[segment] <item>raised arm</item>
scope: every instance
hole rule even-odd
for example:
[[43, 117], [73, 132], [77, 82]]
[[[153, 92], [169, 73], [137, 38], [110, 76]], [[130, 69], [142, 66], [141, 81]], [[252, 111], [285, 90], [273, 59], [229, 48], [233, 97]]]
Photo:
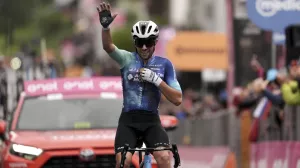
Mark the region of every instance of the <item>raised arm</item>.
[[111, 8], [109, 3], [101, 2], [99, 6], [97, 8], [99, 16], [100, 23], [102, 26], [102, 39], [103, 49], [108, 53], [110, 57], [116, 61], [120, 66], [121, 68], [124, 67], [129, 60], [131, 56], [131, 53], [127, 51], [118, 49], [113, 43], [113, 41], [111, 35], [109, 26], [113, 21], [117, 15], [118, 14], [111, 15]]
[[102, 28], [102, 40], [103, 48], [107, 53], [111, 53], [115, 51], [115, 45], [113, 43], [109, 27], [108, 29]]

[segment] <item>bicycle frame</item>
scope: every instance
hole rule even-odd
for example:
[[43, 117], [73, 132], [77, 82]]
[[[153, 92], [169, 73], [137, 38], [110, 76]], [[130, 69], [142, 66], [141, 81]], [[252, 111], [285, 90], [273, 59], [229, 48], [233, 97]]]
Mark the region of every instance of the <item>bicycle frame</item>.
[[[151, 162], [152, 164], [152, 158], [149, 152], [146, 152], [144, 156], [144, 160], [142, 162], [140, 157], [140, 163], [139, 167], [142, 168], [151, 168], [152, 166]], [[139, 153], [141, 153], [140, 151]]]
[[[139, 152], [139, 158], [140, 168], [151, 168], [152, 166], [152, 158], [150, 154], [151, 153], [155, 151], [160, 151], [169, 150], [173, 153], [173, 157], [175, 162], [174, 163], [174, 168], [178, 168], [180, 165], [180, 157], [178, 151], [177, 145], [176, 144], [172, 144], [172, 148], [153, 148], [135, 149], [131, 149], [128, 144], [125, 144], [125, 145], [122, 151], [121, 155], [121, 161], [120, 168], [124, 168], [124, 163], [126, 159], [126, 156], [127, 152]], [[144, 159], [142, 162], [142, 152], [145, 152]]]

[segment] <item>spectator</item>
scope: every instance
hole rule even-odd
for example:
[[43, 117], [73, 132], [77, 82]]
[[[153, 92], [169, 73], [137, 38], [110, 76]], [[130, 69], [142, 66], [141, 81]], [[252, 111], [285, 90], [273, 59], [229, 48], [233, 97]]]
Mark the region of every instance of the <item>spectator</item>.
[[61, 72], [59, 66], [59, 65], [55, 58], [56, 58], [54, 54], [54, 51], [52, 50], [48, 50], [47, 53], [47, 63], [45, 68], [47, 69], [46, 77], [49, 78], [56, 78], [60, 76], [61, 76]]
[[237, 115], [239, 115], [239, 111], [240, 113], [242, 109], [254, 107], [252, 106], [256, 105], [260, 98], [260, 96], [256, 94], [254, 94], [255, 92], [253, 90], [253, 85], [251, 82], [246, 88], [242, 89], [241, 93], [236, 95], [234, 99], [234, 102], [238, 109], [237, 111]]
[[228, 97], [226, 89], [223, 89], [219, 94], [218, 100], [219, 98], [220, 104], [223, 106], [221, 107], [225, 109], [226, 107], [227, 109], [227, 99]]
[[194, 109], [196, 117], [200, 117], [200, 118], [204, 116], [210, 115], [215, 112], [220, 111], [222, 109], [220, 104], [217, 101], [213, 95], [205, 95], [202, 99], [202, 101], [200, 102], [195, 103]]
[[42, 62], [42, 58], [41, 57], [37, 55], [36, 51], [31, 51], [29, 56], [32, 60], [33, 62], [27, 65], [26, 69], [25, 70], [25, 79], [28, 80], [45, 79], [46, 77], [46, 71], [44, 66]]
[[284, 100], [287, 104], [292, 105], [300, 105], [300, 93], [299, 86], [298, 82], [294, 80], [291, 80], [287, 82], [282, 85], [281, 90], [283, 97]]
[[281, 77], [284, 81], [284, 82], [281, 87], [281, 90], [283, 98], [286, 103], [290, 105], [300, 105], [300, 89], [299, 91], [300, 86], [298, 80], [299, 82], [300, 72], [300, 68], [296, 61], [292, 61], [289, 67], [289, 77]]
[[254, 89], [258, 94], [262, 93], [262, 95], [268, 98], [272, 103], [272, 104], [278, 106], [282, 110], [285, 104], [279, 89], [281, 86], [283, 81], [281, 80], [280, 75], [276, 69], [269, 69], [267, 73], [267, 77], [265, 81], [261, 80], [258, 81], [254, 87], [256, 88]]

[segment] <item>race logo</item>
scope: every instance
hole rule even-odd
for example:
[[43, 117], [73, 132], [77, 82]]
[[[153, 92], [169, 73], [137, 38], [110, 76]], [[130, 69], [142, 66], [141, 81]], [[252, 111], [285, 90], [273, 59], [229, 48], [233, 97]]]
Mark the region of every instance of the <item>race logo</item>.
[[59, 90], [58, 83], [55, 81], [50, 82], [46, 83], [47, 82], [41, 83], [34, 83], [27, 85], [27, 87], [25, 88], [27, 92], [31, 93], [42, 92], [54, 92], [58, 90]]
[[76, 81], [65, 81], [67, 82], [63, 83], [63, 86], [64, 90], [72, 90], [76, 89], [81, 90], [93, 90], [95, 88], [93, 80], [83, 80], [79, 81], [80, 80]]
[[265, 17], [271, 17], [277, 14], [278, 12], [283, 11], [300, 11], [300, 1], [298, 0], [257, 0], [255, 5], [256, 7], [257, 12], [262, 16]]
[[300, 13], [300, 0], [247, 0], [247, 5], [246, 3], [248, 17], [256, 26], [262, 29], [279, 33], [284, 33], [286, 27], [292, 24], [297, 24], [299, 23], [299, 19]]
[[100, 81], [99, 84], [99, 88], [100, 86], [101, 90], [106, 90], [110, 89], [115, 90], [122, 90], [122, 81]]

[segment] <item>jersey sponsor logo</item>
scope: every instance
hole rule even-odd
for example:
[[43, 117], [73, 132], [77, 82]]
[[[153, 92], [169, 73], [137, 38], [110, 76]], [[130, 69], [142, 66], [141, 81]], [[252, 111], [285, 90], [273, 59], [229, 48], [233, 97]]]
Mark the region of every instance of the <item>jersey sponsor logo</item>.
[[141, 107], [143, 102], [142, 103], [143, 97], [143, 93], [142, 95], [143, 91], [143, 88], [141, 87], [139, 87], [139, 101], [138, 106]]
[[162, 64], [153, 64], [148, 67], [162, 67]]
[[138, 74], [137, 73], [134, 77], [133, 81], [140, 82], [141, 82], [140, 78]]
[[130, 81], [139, 82], [143, 82], [140, 77], [138, 73], [130, 73], [127, 75], [127, 79]]
[[137, 68], [129, 68], [129, 72], [138, 72], [140, 70]]
[[158, 72], [157, 75], [162, 78], [163, 76], [164, 78], [164, 74]]
[[161, 69], [159, 68], [150, 68], [151, 70], [155, 70], [159, 71]]
[[128, 80], [131, 80], [133, 77], [132, 73], [131, 75], [130, 73], [127, 77]]

